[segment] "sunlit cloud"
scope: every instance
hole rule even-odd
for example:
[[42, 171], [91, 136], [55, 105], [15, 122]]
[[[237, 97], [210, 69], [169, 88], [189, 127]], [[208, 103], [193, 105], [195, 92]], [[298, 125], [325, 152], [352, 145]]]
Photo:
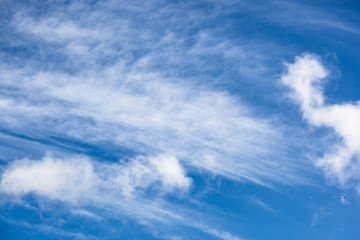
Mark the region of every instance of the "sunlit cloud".
[[317, 165], [325, 170], [326, 175], [331, 179], [336, 179], [341, 186], [347, 188], [352, 185], [359, 189], [359, 176], [358, 172], [360, 165], [359, 155], [360, 153], [360, 135], [358, 131], [360, 120], [360, 107], [358, 103], [327, 104], [323, 95], [323, 81], [329, 74], [329, 70], [326, 69], [317, 55], [306, 54], [300, 57], [297, 57], [295, 63], [291, 64], [287, 64], [288, 72], [282, 76], [282, 82], [292, 88], [293, 92], [293, 99], [300, 104], [303, 117], [312, 125], [319, 127], [328, 127], [333, 129], [335, 134], [341, 138], [334, 144], [322, 158], [318, 159]]

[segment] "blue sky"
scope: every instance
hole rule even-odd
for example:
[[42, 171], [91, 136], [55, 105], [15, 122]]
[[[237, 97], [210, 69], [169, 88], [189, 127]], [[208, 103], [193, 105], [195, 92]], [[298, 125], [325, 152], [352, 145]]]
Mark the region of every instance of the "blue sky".
[[153, 1], [4, 1], [0, 2], [0, 210], [0, 239], [278, 239], [342, 239], [355, 240], [360, 238], [360, 69], [360, 4], [356, 1]]

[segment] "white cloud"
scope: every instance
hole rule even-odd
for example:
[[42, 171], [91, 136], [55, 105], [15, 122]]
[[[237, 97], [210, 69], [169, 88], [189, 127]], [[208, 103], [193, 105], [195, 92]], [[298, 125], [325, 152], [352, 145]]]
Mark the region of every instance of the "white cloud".
[[[344, 31], [349, 33], [358, 34], [360, 33], [359, 28], [350, 17], [355, 13], [349, 9], [339, 8], [338, 11], [329, 11], [325, 8], [320, 8], [310, 4], [305, 4], [293, 1], [275, 0], [265, 4], [254, 4], [250, 1], [242, 3], [247, 6], [246, 10], [251, 9], [255, 11], [264, 13], [260, 16], [266, 21], [270, 21], [282, 26], [292, 26], [300, 28], [314, 29], [319, 30], [327, 30], [327, 29]], [[341, 13], [347, 13], [345, 15]]]
[[104, 30], [102, 31], [92, 30], [87, 28], [83, 28], [78, 26], [71, 21], [67, 22], [60, 21], [60, 19], [55, 17], [42, 20], [38, 22], [31, 18], [24, 16], [18, 15], [15, 21], [18, 27], [18, 31], [23, 32], [29, 32], [34, 35], [45, 39], [49, 41], [59, 42], [64, 41], [84, 40], [88, 41], [94, 40], [99, 40], [110, 37], [105, 34]]
[[1, 187], [1, 191], [9, 194], [20, 195], [26, 194], [30, 192], [57, 200], [75, 202], [85, 194], [92, 190], [97, 184], [97, 180], [93, 170], [93, 167], [87, 159], [82, 158], [65, 161], [48, 157], [46, 157], [40, 161], [34, 161], [26, 159], [22, 160], [14, 161], [8, 169], [2, 174]]
[[203, 225], [196, 223], [192, 223], [197, 227], [207, 233], [220, 239], [227, 240], [244, 240], [244, 238], [240, 238], [231, 234], [232, 233], [224, 232], [220, 231], [214, 228], [211, 228], [205, 225]]
[[[82, 145], [96, 146], [101, 151], [110, 145], [114, 150], [113, 158], [122, 158], [122, 163], [107, 163], [78, 157], [58, 158], [48, 157], [41, 160], [19, 160], [9, 164], [3, 175], [1, 186], [4, 192], [18, 196], [30, 193], [76, 205], [87, 211], [86, 204], [94, 202], [110, 215], [117, 217], [126, 214], [142, 223], [178, 221], [189, 226], [194, 225], [190, 213], [186, 218], [179, 213], [179, 208], [168, 210], [160, 200], [152, 201], [153, 195], [145, 196], [147, 191], [181, 192], [190, 189], [192, 180], [184, 173], [190, 170], [199, 173], [221, 175], [233, 180], [250, 181], [261, 184], [270, 184], [276, 181], [291, 185], [299, 180], [292, 163], [286, 157], [279, 124], [263, 117], [238, 97], [224, 91], [214, 90], [212, 82], [221, 83], [231, 75], [237, 82], [238, 75], [255, 77], [265, 72], [264, 62], [266, 58], [261, 49], [273, 49], [252, 43], [241, 46], [232, 40], [219, 37], [219, 29], [212, 27], [202, 32], [193, 34], [194, 29], [208, 25], [209, 12], [186, 10], [192, 3], [165, 4], [152, 2], [138, 4], [102, 1], [90, 6], [80, 3], [50, 7], [46, 14], [34, 8], [18, 10], [11, 23], [18, 39], [12, 44], [33, 50], [31, 57], [8, 55], [18, 60], [0, 65], [0, 112], [0, 118], [9, 130], [36, 140], [39, 150], [48, 151], [50, 144], [60, 154], [62, 150], [67, 151], [65, 141], [70, 141], [82, 153]], [[236, 238], [230, 234], [199, 224], [196, 228], [220, 238]], [[58, 138], [65, 140], [55, 146], [48, 143], [47, 139]], [[32, 178], [48, 168], [52, 174]], [[129, 159], [126, 150], [130, 150], [136, 157]], [[84, 169], [89, 177], [86, 181], [82, 178]], [[65, 186], [75, 187], [70, 192]], [[76, 212], [85, 216], [88, 212]], [[54, 183], [55, 177], [62, 180]], [[125, 17], [119, 12], [127, 12]], [[161, 193], [154, 196], [161, 198]]]
[[338, 143], [331, 147], [324, 157], [317, 161], [317, 166], [323, 168], [330, 179], [337, 179], [341, 186], [346, 187], [353, 185], [355, 180], [355, 185], [359, 188], [359, 183], [360, 177], [359, 173], [360, 165], [360, 107], [359, 103], [327, 104], [324, 99], [322, 87], [322, 82], [329, 74], [321, 62], [320, 58], [314, 55], [306, 54], [301, 57], [297, 57], [295, 63], [291, 64], [287, 64], [288, 72], [282, 76], [283, 83], [293, 89], [293, 99], [300, 104], [304, 118], [311, 124], [318, 127], [322, 126], [332, 128], [341, 139]]
[[93, 213], [92, 212], [85, 209], [73, 209], [72, 211], [71, 209], [71, 214], [75, 215], [76, 216], [84, 217], [85, 218], [89, 218], [93, 219], [97, 221], [101, 221], [102, 219], [101, 217]]
[[[65, 159], [61, 159], [47, 156], [40, 160], [31, 160], [25, 159], [14, 161], [5, 169], [1, 179], [0, 188], [1, 193], [6, 194], [14, 201], [14, 197], [21, 198], [32, 192], [41, 197], [66, 203], [72, 215], [88, 218], [97, 222], [108, 219], [118, 219], [124, 216], [134, 219], [139, 223], [152, 229], [153, 234], [161, 236], [169, 234], [168, 229], [165, 233], [159, 225], [176, 224], [198, 229], [208, 234], [221, 239], [240, 239], [234, 235], [204, 224], [199, 219], [204, 218], [198, 216], [195, 221], [193, 217], [199, 215], [195, 210], [190, 211], [178, 206], [173, 206], [157, 198], [150, 200], [143, 196], [145, 191], [151, 189], [162, 193], [172, 191], [184, 191], [190, 187], [191, 179], [185, 176], [185, 172], [175, 157], [168, 155], [161, 155], [149, 158], [139, 157], [125, 163], [108, 163], [93, 161], [87, 158], [77, 156]], [[25, 227], [33, 227], [26, 222]], [[46, 207], [51, 210], [51, 204]]]
[[[297, 177], [291, 169], [290, 164], [283, 158], [275, 157], [275, 150], [284, 146], [273, 147], [282, 138], [280, 129], [269, 120], [257, 118], [251, 109], [238, 99], [227, 93], [189, 83], [185, 83], [180, 79], [170, 79], [159, 73], [136, 72], [136, 69], [126, 70], [118, 64], [98, 72], [88, 70], [75, 76], [50, 72], [29, 72], [25, 70], [3, 69], [1, 82], [5, 86], [17, 89], [24, 97], [16, 98], [8, 97], [0, 109], [5, 113], [2, 118], [16, 127], [28, 125], [30, 129], [37, 128], [39, 122], [43, 122], [40, 132], [46, 130], [56, 135], [60, 133], [79, 140], [96, 144], [109, 141], [116, 145], [129, 148], [150, 155], [161, 153], [169, 153], [190, 166], [216, 174], [239, 180], [248, 180], [263, 184], [268, 179], [289, 183], [294, 182]], [[277, 172], [268, 170], [276, 165], [280, 166]]]
[[266, 204], [266, 203], [255, 197], [249, 197], [250, 200], [259, 207], [260, 207], [270, 212], [275, 212], [275, 210]]
[[311, 216], [311, 220], [310, 223], [312, 227], [315, 227], [319, 221], [323, 220], [325, 218], [332, 216], [333, 214], [332, 212], [327, 210], [323, 208], [318, 208], [320, 209]]
[[175, 187], [188, 189], [191, 183], [191, 182], [190, 178], [185, 177], [184, 169], [181, 167], [178, 161], [174, 156], [166, 155], [160, 155], [160, 156], [149, 158], [150, 163], [155, 167], [156, 171], [161, 178], [162, 182], [165, 187], [173, 188]]
[[343, 195], [340, 197], [340, 203], [343, 205], [347, 205], [351, 203], [348, 201], [348, 199], [347, 201]]
[[91, 235], [84, 234], [80, 232], [73, 232], [64, 230], [61, 228], [56, 227], [49, 225], [41, 223], [36, 224], [32, 224], [22, 220], [10, 218], [6, 218], [0, 215], [0, 219], [4, 222], [10, 224], [12, 224], [18, 226], [43, 232], [49, 234], [53, 234], [59, 237], [75, 239], [97, 239], [97, 238]]
[[[75, 157], [67, 159], [59, 159], [47, 156], [40, 160], [31, 160], [25, 159], [12, 162], [2, 175], [0, 186], [1, 191], [11, 195], [21, 196], [30, 193], [34, 193], [55, 200], [65, 201], [76, 204], [80, 201], [92, 201], [96, 199], [98, 194], [104, 194], [117, 195], [125, 197], [130, 197], [137, 194], [136, 190], [140, 190], [152, 185], [159, 183], [165, 190], [170, 191], [176, 188], [186, 190], [190, 187], [191, 179], [185, 176], [185, 172], [175, 157], [168, 155], [161, 155], [147, 159], [143, 156], [123, 164], [109, 164], [98, 162], [92, 162], [88, 159], [83, 157]], [[114, 193], [108, 193], [109, 189]]]

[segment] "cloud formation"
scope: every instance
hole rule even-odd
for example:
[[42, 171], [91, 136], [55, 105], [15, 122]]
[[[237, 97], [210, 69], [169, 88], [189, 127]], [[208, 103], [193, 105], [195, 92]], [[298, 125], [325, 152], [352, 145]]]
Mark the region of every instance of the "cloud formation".
[[[101, 1], [91, 2], [71, 1], [65, 4], [38, 3], [14, 5], [5, 20], [6, 34], [14, 38], [3, 47], [0, 57], [7, 60], [0, 64], [0, 141], [8, 144], [0, 144], [2, 167], [1, 190], [7, 200], [12, 201], [14, 196], [25, 201], [29, 195], [40, 201], [62, 203], [70, 208], [70, 214], [95, 219], [134, 219], [139, 224], [156, 226], [151, 231], [155, 236], [158, 225], [189, 226], [219, 238], [238, 239], [231, 234], [212, 227], [216, 224], [196, 221], [192, 219], [210, 219], [206, 214], [202, 215], [183, 206], [191, 204], [198, 199], [182, 199], [183, 193], [188, 198], [195, 183], [189, 176], [226, 178], [231, 181], [243, 181], [269, 186], [277, 183], [292, 184], [303, 182], [297, 171], [301, 166], [287, 156], [287, 137], [283, 136], [281, 123], [262, 111], [258, 99], [251, 105], [245, 99], [245, 94], [262, 96], [260, 92], [272, 85], [271, 81], [255, 84], [271, 68], [267, 61], [284, 50], [266, 40], [248, 40], [225, 34], [223, 14], [233, 14], [231, 9], [244, 9], [239, 7], [228, 8], [227, 3], [205, 1], [202, 10], [193, 2], [134, 1], [128, 2]], [[42, 158], [47, 151], [54, 154], [46, 156]], [[182, 201], [182, 206], [172, 203]], [[99, 211], [107, 214], [97, 216]]]
[[[0, 185], [1, 196], [9, 201], [22, 204], [26, 203], [29, 196], [34, 196], [38, 202], [46, 204], [48, 209], [52, 209], [52, 216], [56, 216], [59, 206], [65, 207], [69, 215], [78, 216], [99, 222], [111, 219], [117, 221], [125, 217], [136, 221], [140, 224], [152, 229], [153, 234], [163, 236], [164, 226], [181, 225], [196, 228], [211, 235], [210, 227], [199, 222], [199, 226], [193, 224], [189, 213], [181, 207], [172, 205], [161, 200], [161, 196], [170, 193], [174, 196], [178, 196], [188, 191], [193, 180], [186, 176], [184, 170], [175, 157], [170, 155], [161, 155], [150, 157], [139, 156], [135, 159], [130, 159], [126, 162], [116, 163], [95, 161], [83, 156], [74, 156], [66, 158], [57, 158], [50, 155], [38, 160], [21, 159], [11, 162], [2, 174]], [[43, 231], [49, 228], [56, 232], [57, 221], [49, 225], [39, 225], [39, 230]], [[28, 226], [32, 228], [37, 226], [27, 222], [24, 226]], [[219, 234], [230, 234], [216, 229]], [[150, 192], [155, 198], [146, 197]], [[12, 222], [16, 220], [10, 218], [4, 220]], [[54, 207], [51, 203], [62, 203]], [[159, 224], [155, 229], [155, 224]], [[37, 207], [33, 205], [32, 209]], [[59, 229], [59, 231], [67, 232]]]
[[[139, 157], [130, 160], [126, 163], [106, 163], [93, 161], [85, 157], [75, 156], [71, 158], [63, 159], [47, 156], [40, 160], [23, 159], [12, 162], [2, 175], [0, 186], [0, 192], [13, 200], [17, 199], [19, 202], [29, 194], [35, 194], [40, 201], [43, 197], [47, 200], [64, 202], [72, 215], [83, 217], [98, 222], [108, 219], [119, 220], [125, 216], [136, 221], [140, 224], [150, 228], [154, 235], [163, 238], [169, 238], [169, 229], [164, 232], [163, 226], [185, 226], [197, 229], [203, 232], [221, 239], [241, 239], [229, 233], [207, 225], [198, 220], [194, 221], [193, 216], [200, 214], [193, 210], [190, 212], [185, 208], [167, 203], [158, 198], [150, 199], [145, 194], [150, 191], [155, 195], [172, 192], [174, 196], [182, 192], [188, 191], [191, 185], [192, 179], [186, 176], [176, 157], [168, 155], [160, 155], [149, 158]], [[97, 238], [81, 234], [77, 235], [57, 228], [51, 225], [34, 225], [26, 222], [22, 223], [11, 218], [3, 220], [30, 228], [36, 228], [47, 233], [50, 229], [54, 234], [67, 235], [80, 239]], [[52, 209], [52, 205], [48, 203], [47, 208]]]
[[332, 128], [337, 136], [341, 138], [338, 142], [334, 144], [322, 158], [317, 161], [317, 166], [323, 168], [327, 176], [331, 179], [336, 179], [339, 184], [343, 187], [355, 186], [360, 192], [360, 184], [359, 186], [360, 176], [359, 172], [360, 166], [360, 131], [360, 103], [327, 104], [323, 95], [323, 81], [329, 75], [329, 71], [325, 68], [318, 56], [310, 54], [304, 54], [302, 57], [296, 57], [294, 64], [286, 64], [288, 72], [282, 76], [282, 82], [288, 86], [293, 90], [292, 96], [295, 101], [300, 104], [303, 117], [312, 125], [318, 127], [325, 127]]
[[[281, 132], [277, 131], [269, 120], [255, 118], [247, 106], [227, 93], [203, 89], [199, 86], [173, 82], [159, 75], [129, 72], [124, 74], [120, 66], [115, 66], [100, 74], [92, 72], [86, 76], [72, 76], [47, 72], [30, 74], [21, 70], [16, 70], [20, 75], [13, 75], [8, 69], [2, 77], [2, 83], [9, 88], [15, 88], [22, 96], [0, 98], [0, 108], [5, 114], [2, 119], [17, 128], [27, 125], [30, 129], [38, 129], [40, 133], [46, 130], [55, 135], [62, 135], [93, 144], [110, 141], [114, 144], [132, 149], [144, 154], [170, 153], [190, 166], [234, 179], [255, 181], [261, 183], [265, 177], [280, 181], [284, 177], [292, 177], [285, 172], [276, 174], [266, 170], [277, 162], [266, 160], [266, 156], [274, 154], [270, 150], [275, 138], [281, 138]], [[37, 127], [39, 122], [44, 122], [40, 129]], [[286, 168], [286, 162], [282, 166]], [[14, 78], [18, 79], [15, 83]]]
[[96, 201], [97, 196], [102, 194], [124, 197], [130, 197], [134, 194], [137, 194], [135, 190], [144, 190], [151, 185], [160, 184], [163, 191], [171, 191], [174, 189], [186, 190], [190, 187], [191, 179], [185, 176], [185, 172], [175, 157], [167, 155], [160, 155], [148, 159], [141, 157], [123, 164], [108, 164], [99, 162], [93, 163], [88, 158], [82, 157], [75, 157], [67, 159], [60, 159], [49, 156], [47, 156], [40, 160], [30, 160], [26, 159], [14, 161], [11, 164], [2, 175], [0, 186], [1, 191], [11, 195], [20, 196], [30, 193], [34, 193], [55, 200], [66, 201], [74, 204], [82, 200], [89, 201]]

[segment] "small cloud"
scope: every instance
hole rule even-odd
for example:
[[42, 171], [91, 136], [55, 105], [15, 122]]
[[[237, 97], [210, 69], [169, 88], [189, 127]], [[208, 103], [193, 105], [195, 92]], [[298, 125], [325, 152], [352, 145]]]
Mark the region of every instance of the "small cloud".
[[249, 197], [249, 199], [259, 207], [260, 207], [270, 212], [275, 212], [275, 210], [262, 201], [255, 197]]
[[314, 227], [318, 221], [319, 219], [318, 214], [316, 213], [312, 215], [311, 220], [311, 226]]
[[150, 163], [154, 166], [162, 181], [162, 184], [166, 187], [171, 188], [169, 189], [176, 188], [188, 189], [191, 184], [191, 178], [185, 176], [185, 172], [181, 165], [179, 163], [178, 159], [175, 157], [171, 155], [159, 155], [159, 156], [151, 158], [149, 158]]
[[317, 212], [312, 215], [311, 220], [310, 222], [312, 227], [315, 227], [320, 220], [333, 215], [333, 213], [325, 210], [326, 209], [320, 208]]
[[93, 219], [97, 221], [101, 221], [101, 217], [85, 209], [75, 209], [71, 210], [71, 212], [74, 216], [75, 215], [79, 216]]
[[47, 197], [51, 199], [74, 203], [78, 202], [83, 195], [88, 193], [98, 185], [98, 179], [91, 163], [88, 158], [76, 158], [64, 160], [47, 156], [40, 160], [34, 160], [24, 159], [15, 161], [11, 163], [2, 175], [0, 186], [0, 190], [5, 193], [17, 196], [21, 196], [30, 193], [34, 193], [38, 195]]
[[350, 204], [350, 202], [346, 200], [344, 196], [342, 195], [340, 198], [340, 202], [342, 205], [346, 205]]

